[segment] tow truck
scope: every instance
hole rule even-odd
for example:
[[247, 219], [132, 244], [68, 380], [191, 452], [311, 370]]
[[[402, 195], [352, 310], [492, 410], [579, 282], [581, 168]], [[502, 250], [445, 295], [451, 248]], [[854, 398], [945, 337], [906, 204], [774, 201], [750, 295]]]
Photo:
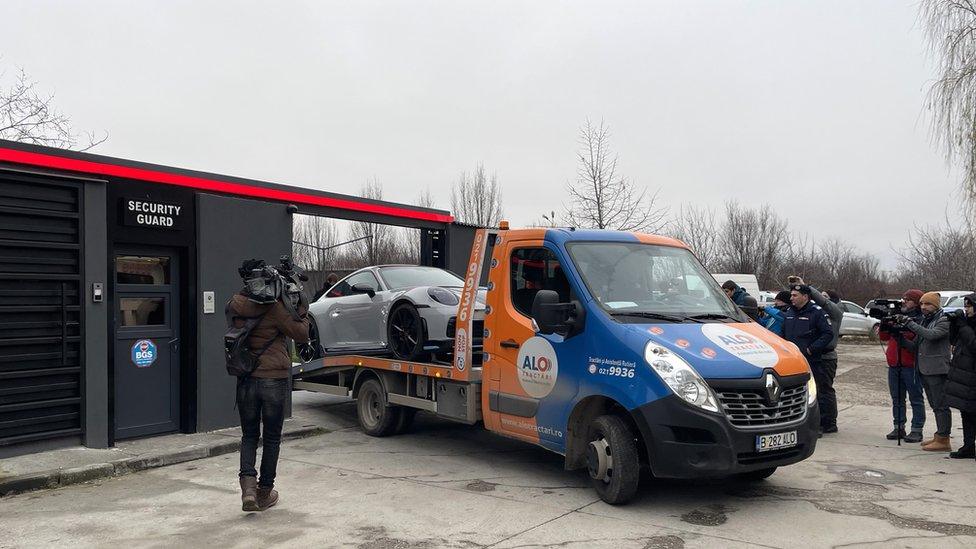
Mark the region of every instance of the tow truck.
[[[472, 247], [457, 312], [453, 354], [439, 360], [404, 361], [384, 356], [330, 355], [293, 368], [294, 388], [355, 398], [359, 425], [366, 434], [379, 437], [406, 432], [418, 410], [540, 446], [564, 456], [566, 470], [586, 469], [597, 494], [609, 504], [623, 504], [635, 497], [643, 470], [658, 478], [705, 478], [735, 476], [758, 481], [769, 477], [778, 467], [798, 463], [814, 453], [820, 429], [815, 387], [807, 361], [795, 346], [752, 322], [731, 302], [685, 244], [672, 238], [632, 232], [565, 229], [510, 229], [504, 221], [498, 229], [478, 229]], [[474, 320], [474, 307], [484, 270], [488, 270], [483, 324]]]

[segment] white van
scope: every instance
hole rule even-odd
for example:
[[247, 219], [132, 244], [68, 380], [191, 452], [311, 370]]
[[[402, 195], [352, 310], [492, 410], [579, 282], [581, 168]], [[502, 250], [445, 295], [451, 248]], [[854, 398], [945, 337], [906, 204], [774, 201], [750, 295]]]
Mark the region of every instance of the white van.
[[717, 274], [713, 273], [712, 275], [720, 285], [729, 280], [731, 280], [747, 291], [750, 295], [758, 300], [760, 296], [760, 290], [757, 278], [754, 274]]

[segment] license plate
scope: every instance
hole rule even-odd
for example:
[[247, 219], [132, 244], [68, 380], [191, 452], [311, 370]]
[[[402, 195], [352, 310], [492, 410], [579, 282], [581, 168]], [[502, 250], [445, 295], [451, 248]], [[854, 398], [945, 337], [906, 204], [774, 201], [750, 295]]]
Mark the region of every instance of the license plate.
[[756, 436], [756, 448], [757, 452], [763, 452], [796, 446], [797, 442], [797, 431], [790, 431], [790, 432], [762, 435]]

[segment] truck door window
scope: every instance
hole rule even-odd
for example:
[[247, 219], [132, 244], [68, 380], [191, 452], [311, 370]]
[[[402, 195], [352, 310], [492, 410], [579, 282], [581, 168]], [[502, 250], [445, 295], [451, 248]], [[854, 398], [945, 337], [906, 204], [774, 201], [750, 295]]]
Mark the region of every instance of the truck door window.
[[535, 295], [541, 289], [557, 291], [560, 302], [570, 302], [570, 286], [558, 259], [552, 251], [544, 247], [520, 248], [513, 251], [511, 257], [511, 281], [510, 288], [512, 302], [517, 311], [527, 317], [531, 317], [531, 310]]

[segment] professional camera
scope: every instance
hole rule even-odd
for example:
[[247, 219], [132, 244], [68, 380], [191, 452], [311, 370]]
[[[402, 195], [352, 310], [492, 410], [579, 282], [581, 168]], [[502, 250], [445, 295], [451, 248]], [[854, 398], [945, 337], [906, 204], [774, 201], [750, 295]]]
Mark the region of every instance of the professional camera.
[[295, 265], [289, 256], [283, 254], [277, 266], [267, 265], [263, 260], [253, 259], [246, 261], [239, 271], [240, 276], [244, 279], [244, 293], [251, 301], [264, 304], [270, 304], [280, 299], [293, 314], [298, 317], [294, 310], [302, 300], [303, 282], [309, 280], [303, 269]]
[[895, 322], [895, 317], [902, 314], [902, 300], [882, 299], [877, 299], [867, 312], [869, 316], [880, 320], [879, 330], [884, 330], [890, 333], [897, 333], [902, 332], [906, 329]]

